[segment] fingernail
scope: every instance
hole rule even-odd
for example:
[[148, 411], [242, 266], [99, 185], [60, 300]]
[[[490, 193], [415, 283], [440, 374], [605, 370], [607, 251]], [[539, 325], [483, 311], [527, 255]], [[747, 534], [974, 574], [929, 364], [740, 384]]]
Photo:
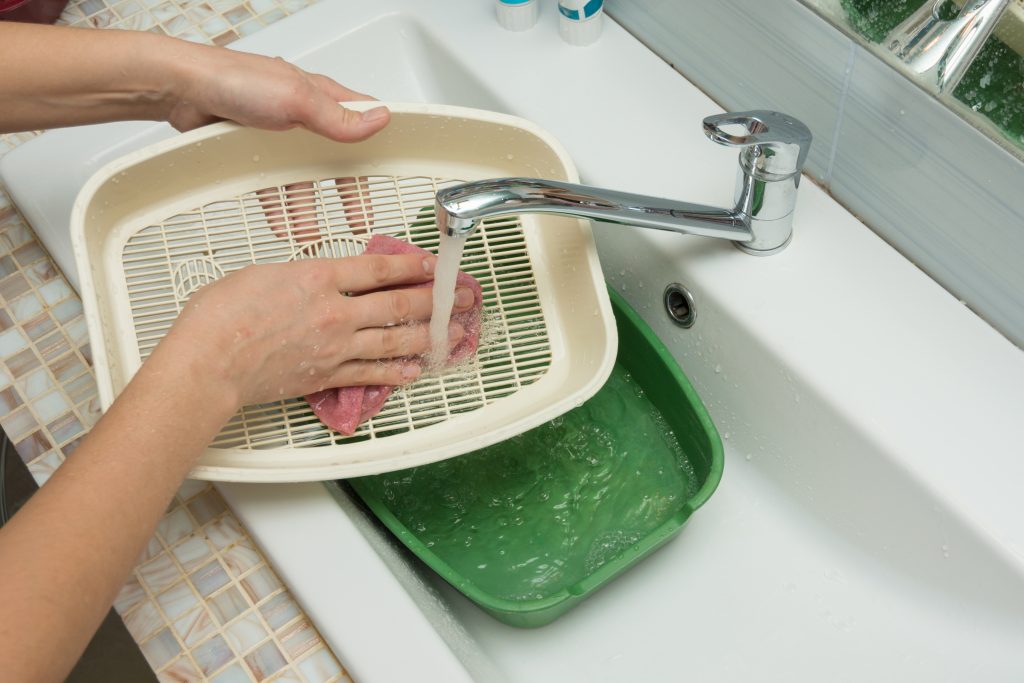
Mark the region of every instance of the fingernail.
[[466, 308], [472, 305], [474, 299], [472, 291], [467, 288], [458, 288], [455, 293], [455, 304], [457, 308]]
[[457, 341], [463, 337], [464, 333], [464, 329], [461, 324], [452, 322], [454, 323], [450, 323], [448, 333], [448, 338], [449, 342], [453, 342]]
[[436, 257], [432, 256], [423, 259], [422, 264], [424, 270], [426, 274], [433, 274], [435, 269], [436, 261]]
[[363, 112], [361, 116], [362, 120], [366, 122], [375, 122], [388, 117], [389, 115], [389, 110], [385, 107], [377, 107]]
[[421, 369], [419, 365], [413, 364], [407, 364], [402, 367], [401, 373], [403, 380], [414, 380], [420, 375]]

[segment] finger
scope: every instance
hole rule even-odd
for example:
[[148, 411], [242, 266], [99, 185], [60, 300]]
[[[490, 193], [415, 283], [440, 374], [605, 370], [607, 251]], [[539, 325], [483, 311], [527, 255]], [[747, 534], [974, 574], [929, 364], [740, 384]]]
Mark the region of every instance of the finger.
[[290, 184], [285, 186], [285, 212], [291, 237], [297, 241], [302, 242], [316, 241], [320, 236], [320, 228], [317, 213], [316, 193], [312, 182]]
[[[360, 330], [353, 335], [352, 340], [355, 357], [361, 359], [388, 359], [422, 355], [432, 348], [428, 324], [416, 324], [377, 328], [371, 328]], [[457, 322], [449, 323], [448, 338], [450, 347], [457, 343], [465, 334], [464, 328]]]
[[347, 224], [354, 234], [365, 233], [373, 215], [366, 185], [367, 178], [346, 177], [335, 179], [335, 185], [342, 204]]
[[386, 107], [377, 107], [360, 113], [343, 107], [334, 99], [321, 92], [314, 104], [300, 122], [311, 131], [340, 142], [356, 142], [366, 139], [387, 125], [390, 119], [390, 113]]
[[[394, 289], [386, 291], [369, 293], [354, 298], [353, 303], [358, 306], [358, 317], [354, 320], [358, 328], [381, 327], [400, 324], [412, 321], [427, 320], [431, 317], [433, 306], [433, 288], [424, 287], [411, 289]], [[458, 288], [456, 292], [455, 311], [461, 311], [472, 307], [474, 300], [472, 291], [467, 288]]]
[[284, 188], [284, 198], [282, 202], [282, 192], [277, 188], [266, 188], [255, 191], [271, 231], [278, 237], [284, 239], [291, 238], [301, 242], [316, 241], [320, 236], [320, 227], [316, 211], [315, 190], [312, 182], [288, 184]]
[[284, 219], [283, 205], [281, 199], [281, 194], [278, 188], [265, 188], [255, 191], [262, 210], [270, 228], [275, 236], [283, 238], [288, 236], [287, 226]]
[[409, 383], [418, 378], [422, 371], [421, 367], [417, 362], [400, 360], [388, 361], [362, 360], [353, 360], [342, 363], [326, 382], [324, 386], [354, 386], [377, 385], [396, 386]]
[[414, 253], [393, 255], [367, 254], [328, 261], [335, 271], [334, 275], [336, 288], [343, 293], [360, 293], [401, 285], [418, 284], [429, 281], [433, 278], [436, 257], [431, 254]]

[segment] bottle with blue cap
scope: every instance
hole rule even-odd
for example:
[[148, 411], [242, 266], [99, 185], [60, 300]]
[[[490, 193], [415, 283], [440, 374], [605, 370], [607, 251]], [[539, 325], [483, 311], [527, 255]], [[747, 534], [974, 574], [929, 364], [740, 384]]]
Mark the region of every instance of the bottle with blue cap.
[[496, 0], [495, 6], [498, 23], [507, 30], [516, 31], [523, 31], [533, 27], [538, 18], [539, 0]]
[[594, 43], [600, 36], [602, 28], [603, 6], [603, 0], [559, 0], [559, 33], [566, 42], [573, 45], [582, 46]]

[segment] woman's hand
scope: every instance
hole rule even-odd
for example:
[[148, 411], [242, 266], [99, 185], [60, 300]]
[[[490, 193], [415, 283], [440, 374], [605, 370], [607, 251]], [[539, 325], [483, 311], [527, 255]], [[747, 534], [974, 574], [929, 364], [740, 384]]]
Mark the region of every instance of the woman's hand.
[[387, 125], [390, 113], [382, 106], [359, 113], [340, 107], [338, 102], [373, 99], [347, 88], [322, 75], [308, 73], [282, 60], [135, 31], [81, 29], [0, 22], [0, 63], [5, 67], [0, 83], [0, 133], [122, 120], [166, 120], [182, 132], [223, 118], [262, 129], [283, 130], [301, 126], [336, 141], [358, 141], [368, 137]]
[[[339, 259], [314, 259], [248, 267], [198, 291], [147, 363], [147, 367], [192, 368], [201, 385], [227, 400], [227, 409], [306, 394], [331, 387], [355, 385], [401, 385], [416, 379], [422, 370], [416, 358], [430, 349], [427, 321], [432, 310], [432, 289], [428, 287], [402, 289], [401, 285], [415, 285], [432, 280], [436, 256], [409, 255], [370, 255]], [[468, 288], [456, 291], [456, 311], [471, 307], [474, 298]], [[464, 335], [460, 325], [453, 323], [448, 333], [454, 344]]]
[[224, 118], [248, 126], [272, 130], [284, 130], [301, 126], [332, 140], [350, 142], [366, 139], [388, 124], [390, 112], [383, 106], [360, 113], [339, 106], [339, 102], [370, 100], [374, 98], [351, 90], [322, 75], [308, 73], [281, 59], [176, 41], [164, 48], [172, 52], [171, 63], [177, 65], [173, 99], [166, 119], [179, 131], [186, 131]]

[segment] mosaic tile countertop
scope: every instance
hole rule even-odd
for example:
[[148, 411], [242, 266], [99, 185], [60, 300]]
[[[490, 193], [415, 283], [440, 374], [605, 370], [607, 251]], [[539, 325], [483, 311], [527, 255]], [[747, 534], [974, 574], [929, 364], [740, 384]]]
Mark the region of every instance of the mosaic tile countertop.
[[[264, 681], [318, 683], [351, 680], [216, 490], [209, 483], [189, 481], [181, 488], [114, 605], [160, 681], [260, 682]], [[0, 424], [41, 486], [70, 454], [100, 415], [99, 406], [82, 304], [0, 186]], [[72, 0], [59, 23], [84, 27], [146, 30], [210, 44], [225, 45], [305, 7], [312, 0], [121, 0]], [[0, 135], [1, 156], [37, 133]]]

